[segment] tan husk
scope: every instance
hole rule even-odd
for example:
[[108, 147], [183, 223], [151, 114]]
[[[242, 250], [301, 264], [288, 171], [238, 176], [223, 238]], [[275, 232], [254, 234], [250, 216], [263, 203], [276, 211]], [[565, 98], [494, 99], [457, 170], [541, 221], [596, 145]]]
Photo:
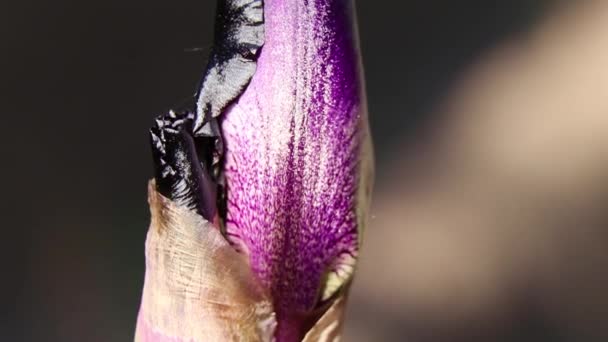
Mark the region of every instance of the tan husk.
[[150, 336], [150, 329], [162, 336], [177, 338], [186, 341], [269, 341], [276, 325], [271, 303], [256, 285], [245, 258], [231, 247], [215, 226], [191, 210], [178, 206], [158, 193], [152, 180], [149, 186], [149, 201], [152, 218], [146, 242], [146, 276], [135, 341], [145, 341], [144, 335]]
[[[245, 256], [236, 252], [229, 244], [214, 225], [189, 209], [177, 205], [157, 192], [153, 180], [149, 185], [149, 201], [152, 218], [146, 241], [146, 272], [144, 288], [135, 337], [135, 341], [143, 342], [158, 336], [184, 341], [236, 341], [271, 342], [277, 323], [270, 298], [256, 283]], [[333, 303], [304, 337], [305, 342], [339, 341], [347, 293], [345, 290]]]

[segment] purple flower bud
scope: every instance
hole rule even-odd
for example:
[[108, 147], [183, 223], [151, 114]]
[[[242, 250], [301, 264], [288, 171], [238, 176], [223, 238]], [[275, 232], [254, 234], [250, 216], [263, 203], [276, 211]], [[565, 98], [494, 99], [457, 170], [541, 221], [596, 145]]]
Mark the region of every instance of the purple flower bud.
[[197, 98], [196, 109], [166, 115], [158, 120], [151, 133], [157, 172], [150, 191], [152, 222], [146, 245], [147, 271], [136, 339], [142, 341], [317, 341], [339, 336], [343, 309], [356, 261], [367, 214], [372, 182], [372, 155], [360, 58], [352, 0], [247, 0], [227, 0], [220, 2], [215, 46]]

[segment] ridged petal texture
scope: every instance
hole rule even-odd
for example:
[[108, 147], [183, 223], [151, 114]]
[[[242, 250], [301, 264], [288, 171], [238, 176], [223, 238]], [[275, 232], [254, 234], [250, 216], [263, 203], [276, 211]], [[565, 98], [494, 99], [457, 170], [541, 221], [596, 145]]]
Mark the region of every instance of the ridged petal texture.
[[222, 132], [226, 148], [225, 172], [228, 189], [227, 231], [230, 239], [249, 256], [253, 271], [272, 296], [279, 321], [291, 324], [312, 312], [320, 301], [331, 296], [333, 291], [350, 279], [359, 246], [359, 237], [368, 195], [371, 158], [364, 93], [351, 1], [309, 1], [265, 0], [265, 43], [258, 61], [258, 67], [249, 86], [234, 105], [228, 110], [222, 123]]

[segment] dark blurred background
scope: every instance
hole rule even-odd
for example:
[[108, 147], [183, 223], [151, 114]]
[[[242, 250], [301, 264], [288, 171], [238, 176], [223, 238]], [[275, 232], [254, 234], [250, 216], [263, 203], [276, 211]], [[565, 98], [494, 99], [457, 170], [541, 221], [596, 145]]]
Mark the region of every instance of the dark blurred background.
[[[377, 182], [374, 210], [349, 310], [345, 341], [606, 341], [606, 242], [602, 204], [608, 193], [597, 156], [608, 150], [602, 116], [580, 116], [581, 106], [588, 113], [606, 113], [607, 28], [598, 13], [607, 6], [561, 5], [556, 1], [526, 0], [502, 1], [357, 1], [371, 120], [377, 158]], [[194, 93], [211, 44], [215, 0], [142, 1], [38, 1], [4, 2], [0, 7], [0, 101], [4, 122], [2, 134], [3, 225], [6, 307], [0, 331], [1, 341], [132, 341], [144, 273], [144, 241], [149, 218], [145, 185], [153, 173], [147, 131], [153, 119]], [[577, 92], [564, 87], [551, 91], [555, 85], [579, 86], [575, 104], [548, 106]], [[584, 67], [592, 64], [600, 69], [578, 71], [559, 77], [570, 66]], [[560, 109], [562, 119], [556, 129], [546, 128]], [[571, 135], [558, 136], [573, 126], [581, 128]], [[537, 146], [534, 156], [525, 157], [531, 146]], [[539, 186], [535, 179], [556, 180]], [[583, 159], [579, 151], [595, 151]], [[559, 164], [552, 157], [569, 157]], [[595, 128], [591, 141], [588, 126]], [[582, 118], [575, 125], [568, 118]]]

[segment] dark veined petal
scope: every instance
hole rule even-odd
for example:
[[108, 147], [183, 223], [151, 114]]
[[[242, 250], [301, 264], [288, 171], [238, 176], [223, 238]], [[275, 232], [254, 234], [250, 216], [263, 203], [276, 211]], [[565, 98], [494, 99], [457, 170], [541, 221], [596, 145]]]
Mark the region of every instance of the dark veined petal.
[[257, 70], [249, 86], [225, 115], [221, 126], [226, 152], [225, 176], [228, 187], [227, 230], [229, 237], [238, 247], [249, 255], [252, 268], [263, 284], [271, 292], [278, 318], [280, 341], [297, 340], [308, 330], [327, 301], [347, 286], [355, 265], [370, 184], [371, 158], [365, 99], [356, 32], [354, 28], [352, 1], [335, 0], [299, 1], [265, 0], [265, 44], [259, 56]]

